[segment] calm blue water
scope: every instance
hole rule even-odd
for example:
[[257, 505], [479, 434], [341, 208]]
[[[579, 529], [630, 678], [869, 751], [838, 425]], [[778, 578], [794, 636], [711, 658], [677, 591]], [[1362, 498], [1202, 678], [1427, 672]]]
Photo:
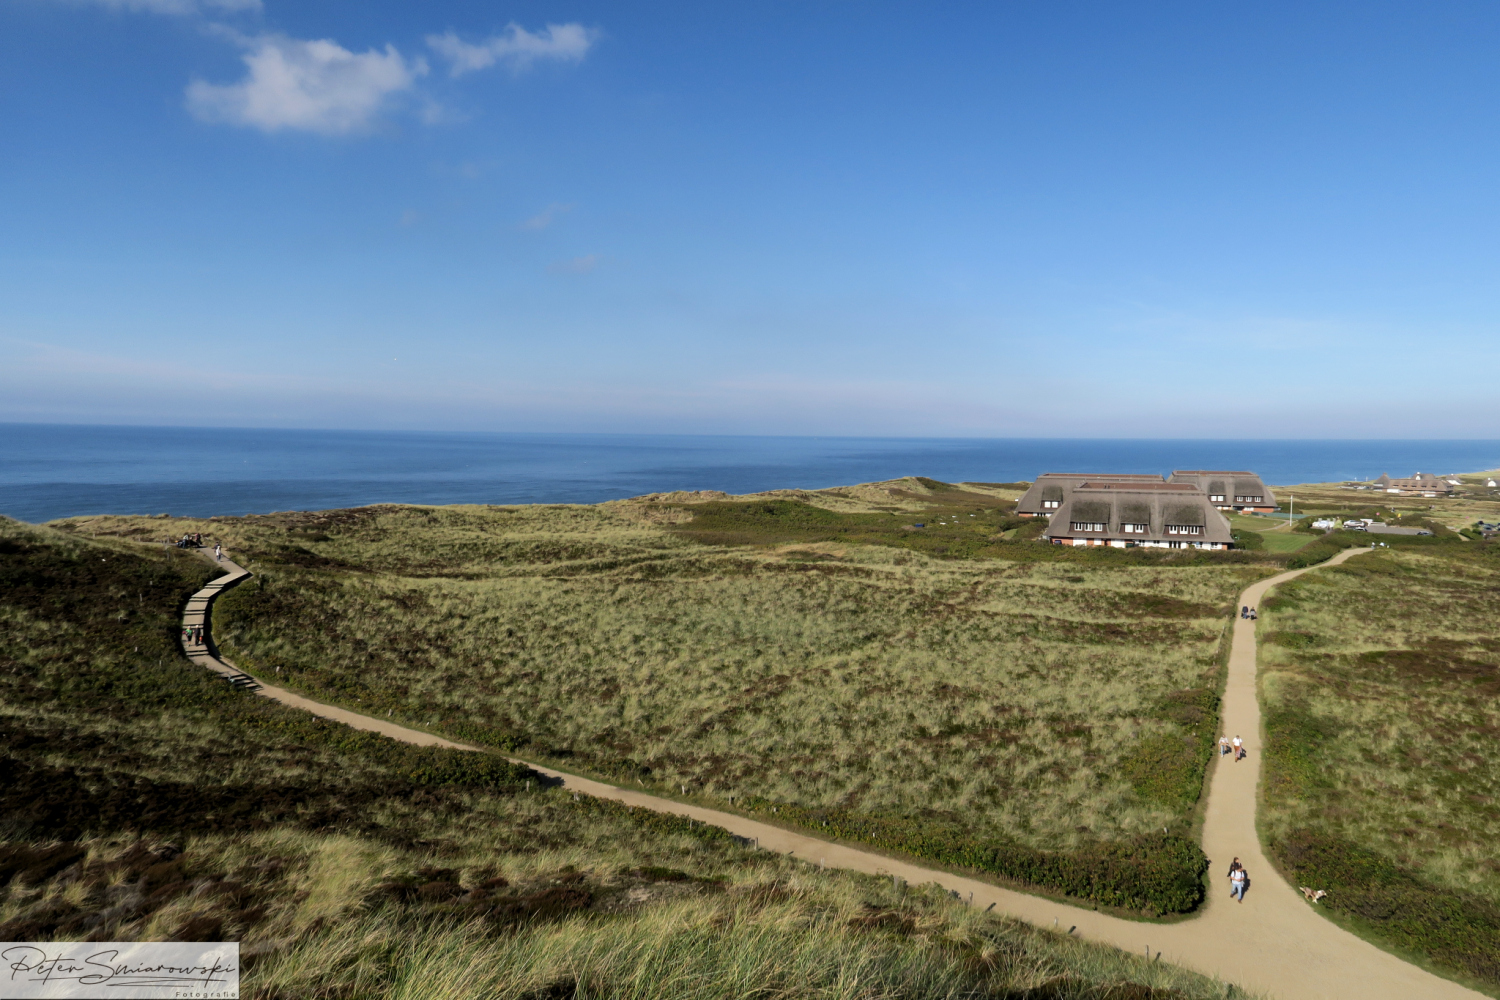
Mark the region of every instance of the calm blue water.
[[594, 502], [676, 489], [716, 489], [737, 493], [787, 487], [817, 488], [919, 474], [946, 481], [1026, 481], [1045, 471], [1168, 472], [1174, 468], [1250, 469], [1274, 484], [1460, 471], [1500, 467], [1500, 441], [1274, 441], [998, 439], [906, 439], [649, 435], [444, 433], [113, 427], [0, 423], [0, 514], [32, 522], [92, 513], [160, 513], [200, 516], [334, 508], [382, 502], [443, 503]]

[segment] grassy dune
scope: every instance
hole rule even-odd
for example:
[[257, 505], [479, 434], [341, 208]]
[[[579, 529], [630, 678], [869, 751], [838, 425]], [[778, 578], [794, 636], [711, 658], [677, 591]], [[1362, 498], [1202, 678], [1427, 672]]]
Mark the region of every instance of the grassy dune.
[[1386, 944], [1424, 955], [1495, 990], [1500, 986], [1500, 737], [1500, 549], [1493, 544], [1424, 540], [1407, 543], [1299, 578], [1262, 605], [1263, 693], [1269, 739], [1263, 822], [1277, 860], [1303, 884], [1330, 889], [1329, 907]]
[[247, 960], [246, 995], [264, 1000], [316, 997], [442, 998], [601, 995], [680, 999], [771, 994], [787, 998], [904, 997], [1210, 998], [1224, 996], [1223, 983], [973, 911], [936, 891], [807, 866], [742, 847], [721, 830], [568, 794], [493, 755], [415, 748], [319, 721], [230, 688], [178, 657], [172, 640], [181, 603], [212, 570], [171, 550], [115, 540], [92, 541], [0, 520], [0, 940], [240, 940]]
[[[1221, 642], [1236, 592], [1277, 565], [1261, 557], [1139, 551], [1077, 553], [1012, 539], [1023, 530], [995, 495], [928, 486], [912, 498], [780, 496], [749, 501], [500, 508], [378, 508], [167, 525], [148, 519], [99, 518], [70, 525], [74, 531], [137, 537], [183, 530], [209, 530], [259, 575], [220, 603], [218, 638], [239, 665], [320, 697], [587, 772], [803, 824], [942, 861], [953, 859], [1027, 882], [1052, 868], [1036, 851], [1098, 852], [1100, 844], [1136, 844], [1135, 856], [1201, 859], [1191, 841], [1194, 810], [1216, 728]], [[1189, 864], [1180, 875], [1193, 887], [1156, 899], [1102, 885], [1060, 889], [1106, 903], [1155, 912], [1192, 908], [1198, 879]], [[1002, 861], [984, 851], [1012, 844]]]

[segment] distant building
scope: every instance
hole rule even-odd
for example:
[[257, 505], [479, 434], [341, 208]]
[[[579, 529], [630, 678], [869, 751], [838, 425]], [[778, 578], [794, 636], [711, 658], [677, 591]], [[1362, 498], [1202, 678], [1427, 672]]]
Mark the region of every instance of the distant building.
[[1113, 480], [1087, 479], [1067, 490], [1042, 536], [1056, 545], [1086, 546], [1232, 549], [1233, 537], [1228, 520], [1196, 485], [1189, 483], [1167, 483], [1159, 477], [1117, 477]]
[[1036, 481], [1017, 502], [1016, 513], [1022, 517], [1050, 516], [1060, 509], [1068, 493], [1083, 482], [1135, 482], [1162, 483], [1166, 481], [1162, 475], [1142, 474], [1097, 474], [1047, 473], [1039, 476]]
[[1276, 497], [1254, 472], [1242, 471], [1175, 470], [1168, 481], [1172, 483], [1190, 483], [1202, 490], [1216, 507], [1223, 510], [1249, 511], [1263, 513], [1271, 513], [1278, 509]]
[[1418, 472], [1413, 477], [1393, 479], [1385, 474], [1374, 481], [1374, 486], [1389, 493], [1404, 494], [1418, 494], [1428, 497], [1448, 496], [1455, 492], [1455, 486], [1444, 479], [1434, 475]]

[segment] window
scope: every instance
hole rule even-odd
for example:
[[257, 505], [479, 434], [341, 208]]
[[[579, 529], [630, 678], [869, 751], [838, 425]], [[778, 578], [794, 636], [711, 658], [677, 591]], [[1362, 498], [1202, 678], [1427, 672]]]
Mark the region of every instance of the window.
[[1165, 525], [1166, 534], [1198, 535], [1203, 533], [1203, 526], [1199, 525]]
[[1072, 530], [1082, 532], [1102, 532], [1106, 530], [1106, 524], [1095, 522], [1072, 522], [1071, 525]]
[[1131, 533], [1142, 534], [1149, 532], [1149, 525], [1142, 523], [1122, 523], [1121, 528], [1122, 532], [1127, 534]]
[[1261, 495], [1250, 495], [1238, 496], [1235, 496], [1235, 502], [1246, 503], [1258, 503], [1262, 502], [1263, 498]]
[[1208, 499], [1212, 502], [1224, 502], [1226, 499], [1226, 495], [1220, 494], [1211, 494]]
[[1042, 507], [1045, 509], [1055, 509], [1059, 507], [1061, 502], [1060, 500], [1042, 500]]

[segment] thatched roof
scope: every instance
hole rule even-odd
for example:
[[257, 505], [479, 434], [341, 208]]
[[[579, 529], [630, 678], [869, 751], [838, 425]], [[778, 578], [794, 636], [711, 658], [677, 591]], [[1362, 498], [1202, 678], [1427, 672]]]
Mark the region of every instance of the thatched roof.
[[1046, 473], [1038, 477], [1036, 481], [1017, 502], [1016, 512], [1026, 514], [1051, 514], [1057, 507], [1043, 507], [1042, 501], [1061, 501], [1073, 488], [1086, 481], [1105, 482], [1165, 482], [1164, 478], [1156, 474], [1095, 473], [1091, 474], [1073, 473]]
[[[1207, 494], [1191, 483], [1098, 481], [1086, 480], [1074, 488], [1053, 515], [1043, 537], [1079, 537], [1071, 528], [1073, 523], [1104, 523], [1107, 529], [1101, 533], [1090, 533], [1089, 537], [1143, 541], [1182, 540], [1201, 542], [1232, 543], [1232, 532], [1228, 521], [1207, 498]], [[1194, 535], [1166, 532], [1168, 525], [1201, 526], [1203, 533]], [[1147, 524], [1147, 532], [1124, 535], [1121, 524]]]
[[1206, 525], [1207, 521], [1204, 510], [1205, 505], [1199, 504], [1173, 504], [1163, 508], [1163, 518], [1165, 524], [1174, 525]]
[[1277, 502], [1273, 491], [1267, 487], [1256, 473], [1248, 471], [1220, 470], [1175, 470], [1167, 481], [1174, 483], [1189, 483], [1197, 486], [1207, 494], [1226, 497], [1224, 503], [1232, 505], [1236, 496], [1258, 496], [1262, 498], [1255, 506], [1275, 506]]
[[1449, 493], [1454, 491], [1454, 487], [1446, 480], [1435, 475], [1418, 472], [1413, 477], [1393, 479], [1386, 475], [1375, 481], [1376, 485], [1382, 486], [1389, 489], [1396, 489], [1427, 492]]
[[1110, 521], [1113, 516], [1113, 507], [1107, 500], [1099, 500], [1078, 498], [1073, 501], [1069, 508], [1072, 520], [1083, 522], [1096, 522], [1105, 523]]

